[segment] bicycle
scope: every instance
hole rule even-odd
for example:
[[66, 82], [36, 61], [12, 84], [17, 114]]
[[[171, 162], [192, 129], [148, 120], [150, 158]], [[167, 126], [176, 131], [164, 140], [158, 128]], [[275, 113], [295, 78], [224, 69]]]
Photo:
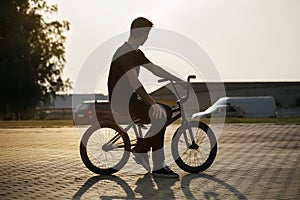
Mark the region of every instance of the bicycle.
[[[80, 144], [80, 153], [82, 161], [88, 169], [97, 174], [106, 175], [112, 174], [122, 169], [129, 159], [131, 150], [136, 144], [136, 138], [142, 136], [142, 130], [145, 126], [137, 121], [129, 123], [124, 128], [115, 123], [113, 119], [112, 113], [106, 114], [110, 111], [105, 111], [104, 116], [109, 116], [92, 125], [83, 135]], [[172, 109], [172, 116], [171, 120], [167, 122], [167, 126], [171, 124], [181, 117], [181, 124], [175, 132], [172, 138], [171, 149], [173, 158], [178, 166], [183, 170], [190, 173], [198, 173], [203, 171], [210, 167], [214, 161], [217, 153], [217, 143], [216, 138], [211, 128], [206, 124], [200, 121], [189, 121], [183, 109], [183, 104], [189, 99], [189, 84], [191, 79], [196, 78], [194, 75], [189, 75], [187, 81], [186, 96], [180, 96], [174, 82], [170, 80], [164, 79], [159, 80], [159, 82], [170, 81], [176, 97], [177, 97], [177, 107]], [[134, 137], [130, 138], [128, 133], [130, 129], [134, 131]]]

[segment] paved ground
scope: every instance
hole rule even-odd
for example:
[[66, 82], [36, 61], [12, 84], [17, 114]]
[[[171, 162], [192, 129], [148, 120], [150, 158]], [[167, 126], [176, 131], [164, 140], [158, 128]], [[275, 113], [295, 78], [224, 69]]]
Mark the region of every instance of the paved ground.
[[37, 128], [19, 129], [0, 129], [0, 199], [127, 199], [140, 199], [144, 198], [155, 199], [300, 199], [300, 125], [238, 125], [226, 125], [221, 136], [218, 141], [219, 145], [218, 154], [214, 164], [204, 173], [191, 175], [179, 169], [174, 163], [170, 163], [171, 167], [180, 174], [180, 180], [160, 179], [154, 179], [137, 165], [131, 159], [124, 169], [113, 176], [98, 176], [90, 171], [82, 164], [79, 153], [79, 137], [77, 131], [73, 128], [49, 128], [41, 129]]

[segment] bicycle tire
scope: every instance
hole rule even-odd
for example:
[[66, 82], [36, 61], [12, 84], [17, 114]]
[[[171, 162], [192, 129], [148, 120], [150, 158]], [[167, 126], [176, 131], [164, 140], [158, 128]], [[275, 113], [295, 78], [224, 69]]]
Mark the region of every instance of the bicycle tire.
[[[124, 167], [128, 160], [130, 155], [130, 143], [128, 135], [122, 131], [118, 125], [113, 122], [107, 121], [101, 121], [92, 125], [84, 134], [81, 140], [80, 145], [80, 152], [81, 158], [86, 167], [91, 171], [98, 174], [105, 175], [109, 175], [114, 173], [120, 170]], [[112, 137], [117, 135], [119, 137], [117, 145], [121, 147], [115, 147], [114, 149], [105, 151], [103, 148], [105, 143], [107, 143]]]
[[[189, 123], [192, 130], [196, 145], [192, 148], [191, 145], [187, 147], [183, 133], [189, 133], [188, 130], [190, 128], [185, 125], [182, 126], [177, 129], [172, 139], [171, 149], [173, 158], [178, 166], [185, 171], [191, 173], [198, 173], [204, 171], [210, 167], [214, 161], [217, 153], [217, 143], [216, 138], [212, 130], [209, 126], [202, 122], [193, 121]], [[206, 146], [207, 144], [209, 149], [207, 153], [207, 156], [203, 156], [204, 152]], [[203, 161], [198, 161], [197, 158], [201, 158], [199, 157], [203, 157]], [[185, 159], [190, 155], [195, 157]], [[202, 135], [204, 138], [203, 140], [198, 137]], [[197, 161], [194, 163], [188, 162], [190, 161]], [[204, 141], [206, 143], [200, 143]]]

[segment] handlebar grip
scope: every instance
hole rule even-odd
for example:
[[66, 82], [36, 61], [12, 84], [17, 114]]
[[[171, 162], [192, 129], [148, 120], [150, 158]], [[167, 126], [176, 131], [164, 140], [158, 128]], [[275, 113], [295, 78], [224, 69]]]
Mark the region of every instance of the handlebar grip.
[[158, 83], [166, 82], [164, 81], [169, 81], [169, 79], [162, 78], [164, 79], [160, 79], [159, 78]]
[[196, 77], [196, 75], [189, 75], [188, 78], [188, 80], [193, 79], [197, 78]]

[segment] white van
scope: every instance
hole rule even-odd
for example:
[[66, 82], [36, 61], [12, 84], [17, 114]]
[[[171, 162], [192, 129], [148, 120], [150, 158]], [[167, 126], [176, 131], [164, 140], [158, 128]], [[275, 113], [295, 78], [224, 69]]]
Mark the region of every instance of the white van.
[[259, 96], [255, 97], [223, 97], [217, 100], [213, 105], [203, 112], [201, 112], [193, 114], [192, 118], [198, 118], [208, 116], [206, 115], [211, 114], [217, 109], [214, 109], [222, 105], [233, 105], [238, 106], [243, 109], [245, 113], [245, 117], [254, 117], [263, 118], [272, 117], [276, 117], [276, 107], [274, 98], [271, 96]]

